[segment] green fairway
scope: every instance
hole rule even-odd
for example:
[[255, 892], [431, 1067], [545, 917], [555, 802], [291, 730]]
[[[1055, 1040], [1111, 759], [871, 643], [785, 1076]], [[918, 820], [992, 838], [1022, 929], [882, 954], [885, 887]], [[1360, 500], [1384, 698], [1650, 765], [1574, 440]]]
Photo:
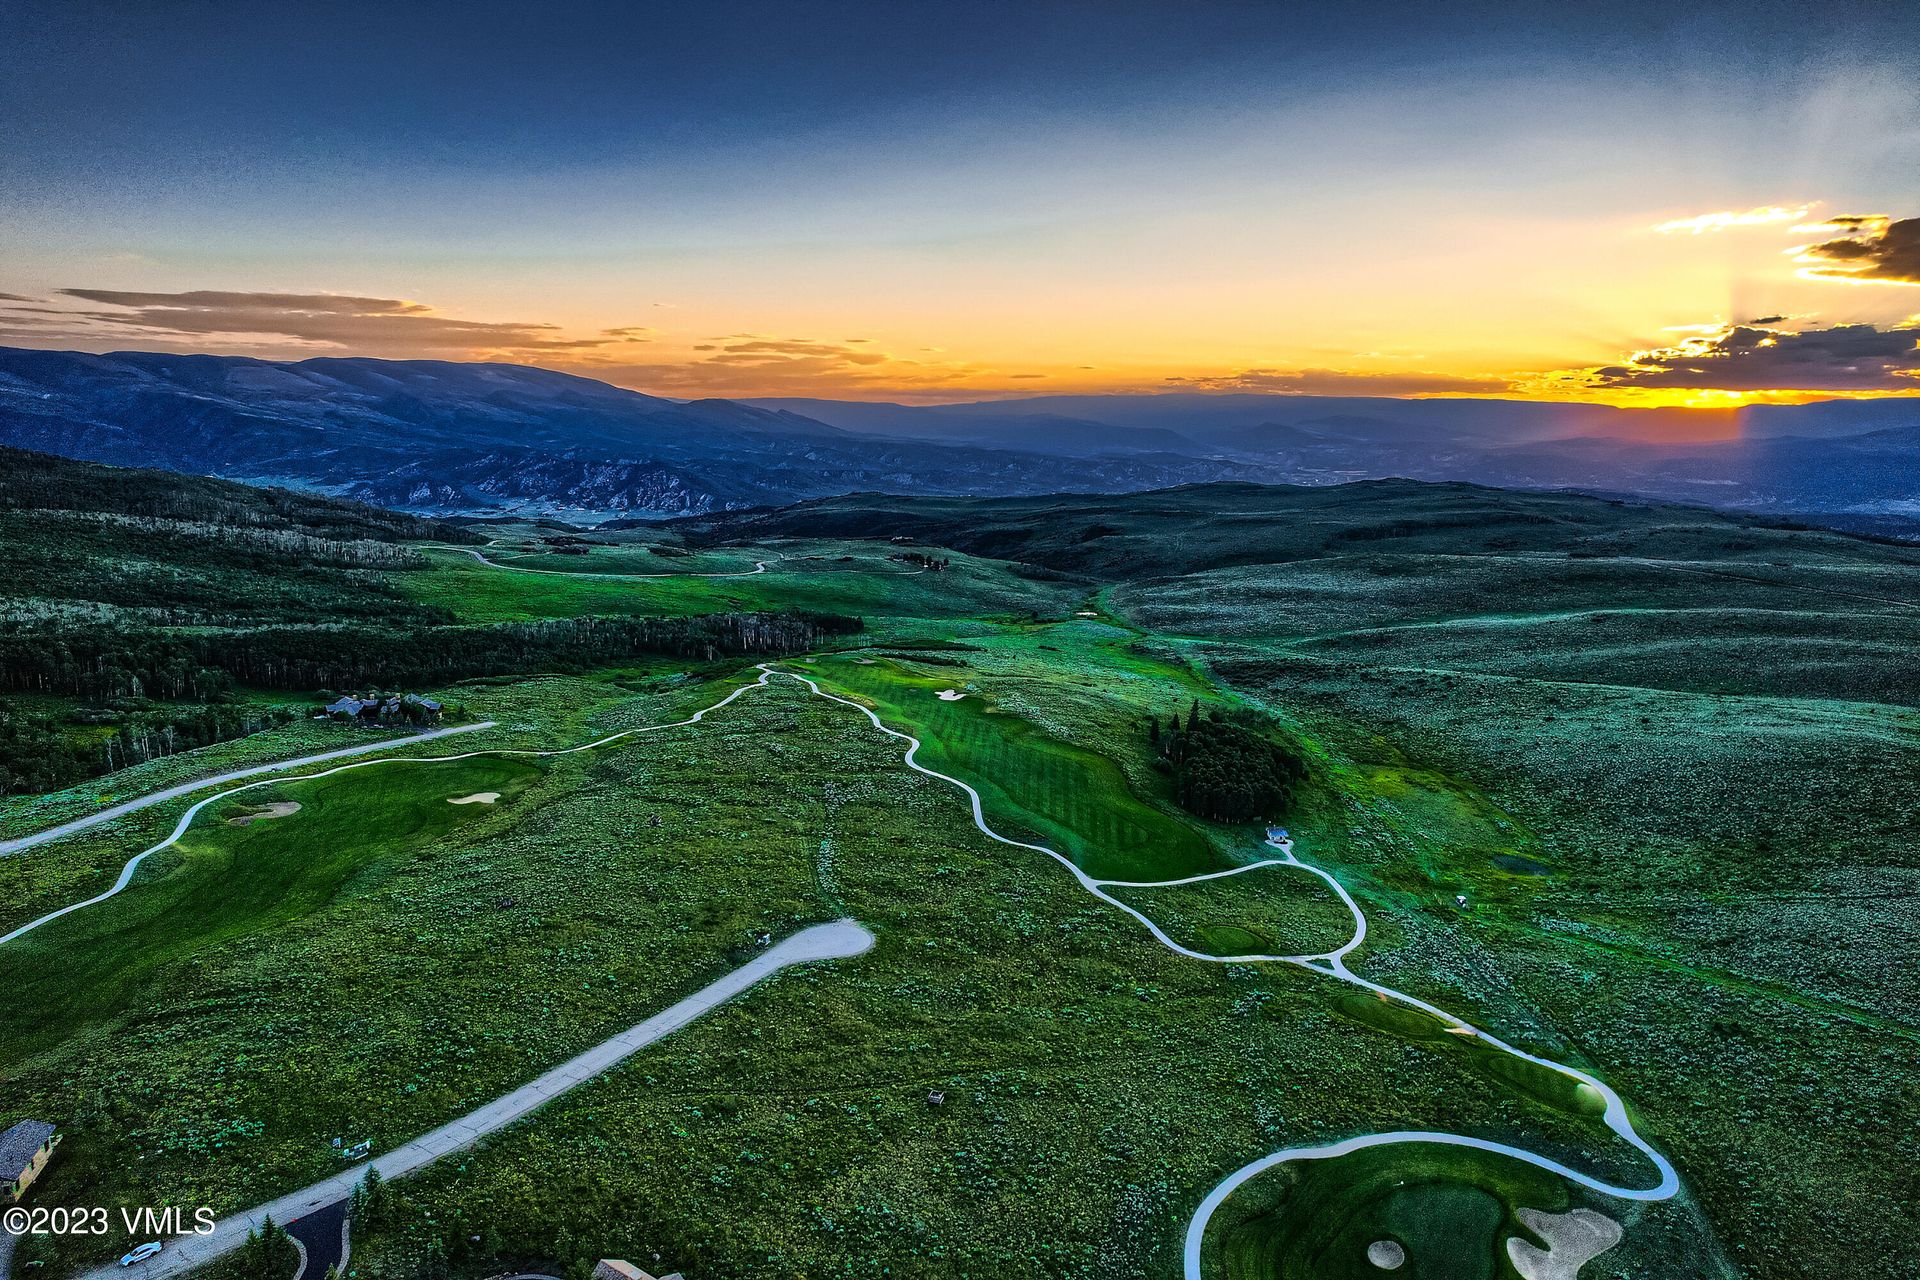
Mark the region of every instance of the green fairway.
[[[0, 1071], [40, 1049], [135, 1008], [171, 966], [224, 942], [298, 919], [325, 906], [349, 881], [488, 815], [506, 812], [541, 773], [536, 765], [510, 758], [480, 757], [448, 763], [370, 765], [309, 781], [291, 781], [245, 792], [207, 807], [177, 845], [152, 856], [128, 890], [104, 903], [55, 921], [7, 946], [12, 975], [0, 1013]], [[495, 804], [450, 804], [450, 799], [488, 792], [500, 793]], [[282, 816], [256, 816], [288, 802], [300, 807]]]
[[1599, 1118], [1605, 1110], [1604, 1099], [1592, 1088], [1564, 1074], [1486, 1044], [1478, 1038], [1461, 1035], [1442, 1020], [1418, 1008], [1370, 993], [1354, 992], [1332, 997], [1333, 1006], [1341, 1013], [1359, 1023], [1416, 1044], [1440, 1046], [1444, 1052], [1459, 1054], [1472, 1068], [1538, 1102], [1572, 1117]]
[[608, 575], [753, 574], [758, 560], [772, 558], [768, 552], [757, 556], [743, 550], [730, 549], [695, 553], [668, 541], [655, 540], [634, 532], [594, 533], [588, 546], [575, 546], [568, 552], [540, 541], [535, 530], [516, 537], [509, 526], [505, 533], [494, 533], [488, 546], [473, 549], [489, 561], [521, 570]]
[[1031, 720], [1009, 711], [976, 692], [945, 701], [938, 695], [966, 689], [971, 672], [965, 667], [919, 667], [896, 660], [837, 657], [810, 668], [842, 689], [872, 702], [887, 722], [922, 738], [921, 764], [956, 775], [981, 791], [989, 809], [1063, 852], [1095, 877], [1134, 880], [1170, 879], [1222, 868], [1223, 862], [1211, 843], [1193, 824], [1142, 800], [1112, 757], [1052, 735]]
[[[802, 609], [853, 614], [875, 619], [955, 618], [1064, 613], [1084, 589], [1019, 576], [997, 562], [952, 553], [952, 567], [938, 573], [918, 572], [867, 542], [751, 545], [682, 560], [600, 548], [585, 556], [541, 556], [527, 560], [503, 559], [499, 564], [553, 570], [536, 574], [483, 564], [461, 551], [429, 551], [431, 568], [398, 576], [415, 600], [467, 622], [486, 623], [588, 615], [663, 616], [760, 609]], [[731, 571], [752, 569], [756, 559], [769, 562], [768, 572], [742, 577], [618, 578], [615, 573], [682, 573], [685, 565], [710, 565]]]

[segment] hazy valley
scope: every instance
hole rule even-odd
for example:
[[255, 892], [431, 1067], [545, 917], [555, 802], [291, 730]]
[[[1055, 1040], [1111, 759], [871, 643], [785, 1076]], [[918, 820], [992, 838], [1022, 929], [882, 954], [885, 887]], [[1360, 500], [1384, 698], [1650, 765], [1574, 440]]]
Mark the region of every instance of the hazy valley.
[[0, 349], [0, 443], [113, 463], [286, 484], [422, 513], [552, 515], [591, 520], [696, 515], [858, 491], [986, 496], [1064, 492], [1126, 492], [1221, 480], [1320, 485], [1387, 476], [1622, 494], [1795, 516], [1896, 536], [1920, 529], [1909, 480], [1920, 465], [1920, 400], [1842, 401], [1724, 411], [1623, 410], [1603, 406], [1460, 399], [1405, 400], [1274, 395], [1051, 397], [923, 407], [818, 400], [674, 401], [531, 367], [329, 358], [290, 363], [145, 353], [88, 354]]

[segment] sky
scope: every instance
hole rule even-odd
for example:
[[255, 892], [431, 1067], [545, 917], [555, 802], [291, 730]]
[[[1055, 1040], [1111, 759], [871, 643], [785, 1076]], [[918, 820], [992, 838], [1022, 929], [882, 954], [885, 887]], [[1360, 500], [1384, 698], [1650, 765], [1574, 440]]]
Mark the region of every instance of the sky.
[[0, 60], [0, 344], [41, 347], [520, 361], [672, 396], [799, 396], [932, 402], [1057, 392], [1248, 391], [1380, 395], [1479, 395], [1699, 406], [1920, 392], [1920, 5], [1636, 4], [941, 3], [660, 5], [8, 1]]

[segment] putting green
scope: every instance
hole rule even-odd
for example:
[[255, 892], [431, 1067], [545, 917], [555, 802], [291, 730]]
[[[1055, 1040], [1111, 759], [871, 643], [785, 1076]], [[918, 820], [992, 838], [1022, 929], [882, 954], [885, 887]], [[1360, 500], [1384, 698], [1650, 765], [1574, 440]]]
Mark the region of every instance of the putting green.
[[[1525, 1233], [1514, 1215], [1519, 1208], [1564, 1209], [1569, 1195], [1559, 1178], [1527, 1165], [1470, 1149], [1410, 1145], [1366, 1150], [1334, 1159], [1283, 1166], [1242, 1188], [1215, 1218], [1208, 1236], [1208, 1276], [1224, 1280], [1380, 1280], [1387, 1276], [1435, 1280], [1492, 1280], [1510, 1275], [1504, 1259], [1506, 1238]], [[1389, 1272], [1368, 1261], [1368, 1246], [1379, 1240], [1395, 1241], [1405, 1251], [1405, 1264]]]

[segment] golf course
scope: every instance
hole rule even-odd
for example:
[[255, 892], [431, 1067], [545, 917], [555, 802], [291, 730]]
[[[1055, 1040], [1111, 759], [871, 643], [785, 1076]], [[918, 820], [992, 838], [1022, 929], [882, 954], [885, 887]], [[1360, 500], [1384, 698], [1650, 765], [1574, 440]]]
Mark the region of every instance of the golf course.
[[[386, 683], [446, 706], [451, 739], [298, 718], [241, 738], [0, 804], [1, 1072], [8, 1114], [57, 1116], [66, 1137], [34, 1194], [44, 1204], [190, 1203], [242, 1218], [305, 1188], [353, 1184], [336, 1151], [362, 1144], [401, 1171], [353, 1222], [354, 1276], [569, 1274], [605, 1255], [701, 1276], [1635, 1277], [1856, 1275], [1900, 1278], [1909, 1234], [1916, 1011], [1899, 913], [1920, 723], [1903, 647], [1920, 621], [1920, 558], [1907, 548], [1675, 509], [1396, 482], [1356, 486], [1336, 513], [1318, 492], [1227, 485], [1117, 499], [946, 503], [843, 518], [835, 503], [583, 535], [559, 555], [536, 526], [400, 539], [377, 607], [449, 673]], [[711, 988], [729, 993], [575, 1086], [423, 1161], [397, 1154]], [[249, 586], [280, 571], [259, 559], [186, 571], [231, 594], [231, 634], [285, 633], [302, 597]], [[872, 945], [780, 967], [748, 986], [714, 988], [786, 938], [854, 920]], [[24, 1237], [19, 1258], [67, 1275], [118, 1257], [125, 1238]], [[1224, 566], [1206, 539], [1223, 512], [1253, 529]], [[1684, 584], [1705, 572], [1739, 580], [1735, 604]], [[212, 1275], [251, 1266], [240, 1251], [193, 1256]], [[591, 660], [555, 659], [552, 638], [587, 636]], [[266, 706], [293, 694], [262, 683], [244, 693]]]

